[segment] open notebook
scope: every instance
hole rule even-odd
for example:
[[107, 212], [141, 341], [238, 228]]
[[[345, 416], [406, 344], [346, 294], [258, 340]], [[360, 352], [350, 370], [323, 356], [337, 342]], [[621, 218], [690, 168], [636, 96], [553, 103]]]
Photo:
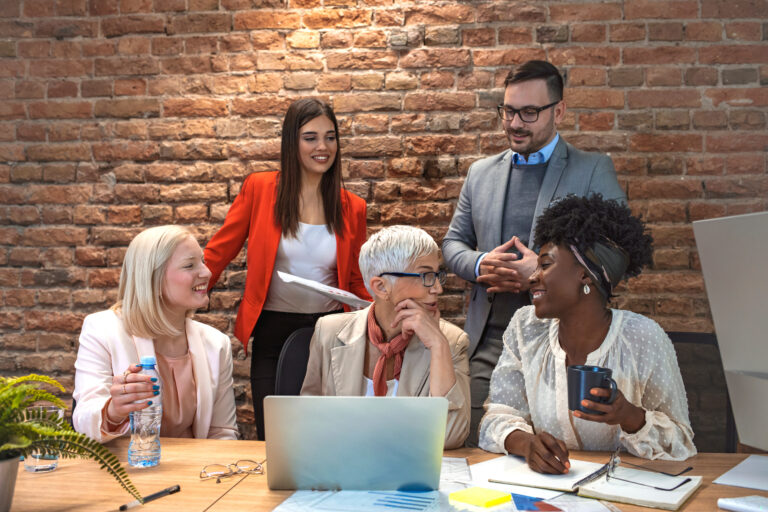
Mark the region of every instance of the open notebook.
[[[483, 473], [496, 475], [488, 480], [494, 483], [549, 489], [567, 492], [575, 492], [581, 496], [669, 510], [677, 510], [693, 493], [702, 484], [702, 476], [681, 476], [675, 477], [653, 472], [623, 467], [617, 467], [613, 473], [615, 477], [633, 481], [628, 482], [606, 477], [608, 465], [570, 459], [571, 468], [567, 475], [550, 475], [538, 473], [530, 469], [523, 458], [508, 455], [472, 466], [473, 475], [482, 468]], [[664, 488], [671, 488], [688, 479], [688, 481], [674, 490], [659, 490], [633, 482]], [[481, 465], [485, 467], [476, 468]]]

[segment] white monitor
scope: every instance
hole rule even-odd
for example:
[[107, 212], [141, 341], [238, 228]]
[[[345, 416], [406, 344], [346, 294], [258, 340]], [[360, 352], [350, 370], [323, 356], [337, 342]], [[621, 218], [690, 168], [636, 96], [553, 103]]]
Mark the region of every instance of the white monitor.
[[693, 222], [694, 232], [728, 388], [740, 442], [764, 450], [768, 449], [768, 360], [768, 212], [749, 214]]

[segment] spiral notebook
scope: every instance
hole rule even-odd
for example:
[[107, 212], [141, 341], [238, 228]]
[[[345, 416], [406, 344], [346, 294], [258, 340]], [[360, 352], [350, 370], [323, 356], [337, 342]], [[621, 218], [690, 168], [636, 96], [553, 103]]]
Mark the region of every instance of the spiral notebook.
[[[696, 476], [674, 477], [654, 472], [622, 467], [615, 468], [614, 476], [631, 481], [627, 482], [606, 477], [608, 465], [572, 459], [569, 473], [562, 475], [551, 475], [539, 473], [530, 469], [523, 458], [509, 455], [481, 463], [484, 474], [490, 472], [495, 475], [488, 480], [493, 483], [539, 488], [576, 493], [580, 496], [669, 510], [677, 510], [693, 493], [702, 484], [702, 477]], [[659, 490], [649, 486], [669, 488], [685, 481], [689, 479], [675, 490]], [[476, 465], [472, 467], [473, 474], [479, 469]]]

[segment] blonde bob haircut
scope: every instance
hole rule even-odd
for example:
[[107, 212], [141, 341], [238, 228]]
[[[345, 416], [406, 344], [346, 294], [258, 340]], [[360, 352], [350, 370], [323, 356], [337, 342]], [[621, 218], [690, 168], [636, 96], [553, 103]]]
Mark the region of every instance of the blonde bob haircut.
[[174, 251], [181, 243], [193, 235], [185, 228], [173, 225], [151, 227], [143, 231], [132, 240], [127, 249], [121, 271], [117, 303], [111, 308], [120, 313], [125, 329], [130, 335], [144, 338], [153, 339], [159, 336], [175, 336], [182, 333], [173, 326], [163, 307], [163, 286], [167, 265]]
[[[418, 259], [438, 252], [438, 246], [431, 236], [425, 231], [416, 227], [404, 225], [393, 225], [382, 229], [373, 235], [362, 245], [359, 256], [359, 265], [366, 288], [373, 297], [373, 292], [370, 286], [371, 279], [385, 272], [405, 272]], [[388, 276], [381, 276], [391, 282], [396, 278]]]

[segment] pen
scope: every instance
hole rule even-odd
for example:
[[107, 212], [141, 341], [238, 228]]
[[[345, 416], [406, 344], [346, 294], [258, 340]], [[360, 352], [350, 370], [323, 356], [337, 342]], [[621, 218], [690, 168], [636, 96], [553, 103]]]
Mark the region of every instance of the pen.
[[[143, 498], [145, 504], [146, 503], [155, 500], [170, 494], [173, 494], [180, 491], [180, 485], [175, 485], [165, 489], [147, 496]], [[124, 511], [142, 504], [137, 500], [131, 502], [120, 506], [119, 509], [120, 511]]]

